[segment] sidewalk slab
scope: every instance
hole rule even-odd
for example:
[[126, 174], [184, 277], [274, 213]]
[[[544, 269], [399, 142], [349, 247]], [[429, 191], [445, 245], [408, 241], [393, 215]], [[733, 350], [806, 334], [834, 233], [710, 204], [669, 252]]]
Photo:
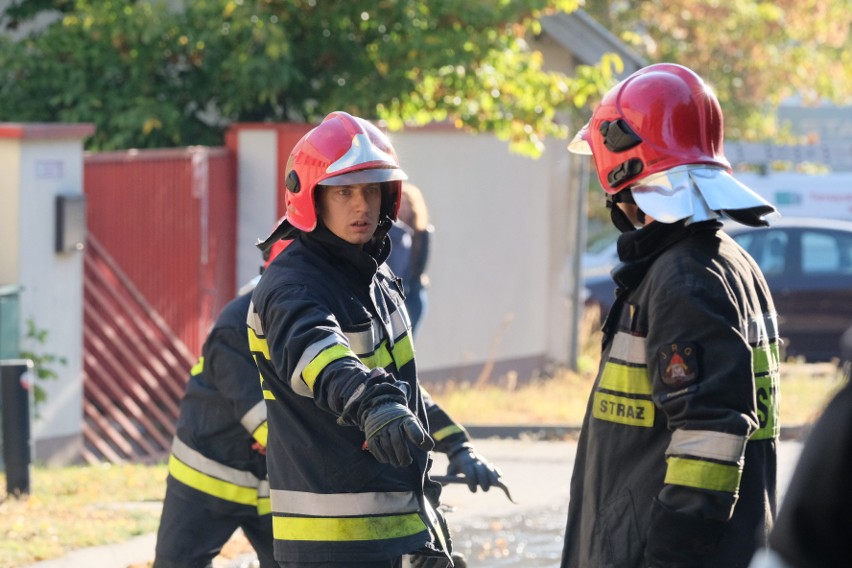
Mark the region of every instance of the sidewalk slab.
[[60, 558], [43, 561], [28, 565], [23, 568], [80, 568], [84, 567], [99, 568], [127, 568], [135, 564], [145, 565], [152, 560], [156, 541], [156, 534], [149, 534], [136, 537], [120, 543], [76, 550]]

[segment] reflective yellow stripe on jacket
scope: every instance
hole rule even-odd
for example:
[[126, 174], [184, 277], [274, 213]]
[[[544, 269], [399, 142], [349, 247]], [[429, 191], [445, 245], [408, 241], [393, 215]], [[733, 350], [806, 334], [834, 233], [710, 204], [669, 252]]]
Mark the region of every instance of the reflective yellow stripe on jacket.
[[331, 494], [321, 494], [297, 491], [273, 490], [271, 496], [274, 538], [278, 540], [339, 542], [388, 539], [415, 535], [426, 530], [426, 526], [420, 517], [417, 496], [412, 492], [378, 492]]
[[759, 426], [749, 439], [756, 440], [776, 439], [780, 433], [779, 409], [780, 377], [780, 361], [777, 319], [775, 314], [769, 314], [750, 323], [748, 331], [748, 339], [753, 351], [753, 369], [754, 373]]
[[631, 426], [652, 427], [654, 423], [655, 407], [652, 398], [652, 387], [645, 360], [645, 339], [619, 331], [615, 336], [600, 380], [594, 396], [593, 407], [593, 416], [597, 419]]
[[384, 333], [378, 321], [374, 321], [370, 329], [364, 331], [344, 333], [352, 350], [365, 366], [371, 369], [379, 367], [385, 368], [395, 364], [398, 370], [414, 358], [414, 350], [411, 338], [410, 327], [402, 312], [394, 311], [390, 317], [390, 331], [393, 337], [392, 343], [384, 338]]
[[264, 446], [267, 445], [268, 434], [267, 415], [267, 409], [265, 401], [261, 400], [256, 404], [247, 412], [241, 417], [240, 422], [247, 432], [249, 432], [255, 440]]
[[[246, 322], [248, 327], [247, 333], [249, 346], [250, 351], [255, 361], [256, 366], [260, 368], [258, 357], [264, 357], [267, 361], [271, 360], [268, 346], [260, 319], [254, 308], [253, 302], [251, 302], [248, 309]], [[271, 390], [267, 388], [262, 373], [258, 371], [259, 380], [263, 394], [264, 400], [275, 400], [275, 397]]]
[[204, 493], [223, 500], [244, 505], [257, 507], [258, 514], [267, 514], [271, 512], [268, 480], [260, 479], [250, 472], [236, 469], [214, 461], [195, 450], [176, 437], [173, 442], [168, 468], [169, 473], [177, 480], [186, 485]]
[[747, 438], [743, 436], [714, 431], [692, 430], [679, 429], [674, 432], [666, 453], [668, 467], [664, 483], [732, 493], [737, 493], [740, 482]]

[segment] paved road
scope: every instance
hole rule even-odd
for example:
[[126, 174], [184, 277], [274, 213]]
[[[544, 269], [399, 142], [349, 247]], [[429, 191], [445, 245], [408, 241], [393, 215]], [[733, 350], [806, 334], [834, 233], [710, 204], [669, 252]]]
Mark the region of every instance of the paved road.
[[[569, 482], [576, 451], [576, 441], [490, 440], [475, 441], [478, 450], [501, 469], [517, 505], [510, 503], [498, 489], [472, 495], [465, 486], [452, 485], [445, 488], [442, 501], [455, 508], [446, 516], [454, 533], [456, 549], [467, 556], [469, 568], [552, 568], [558, 566], [567, 511]], [[801, 449], [801, 442], [781, 441], [779, 448], [779, 491], [783, 496]], [[443, 471], [447, 462], [440, 454], [436, 459], [436, 471]]]
[[[446, 514], [454, 535], [456, 549], [467, 556], [469, 568], [554, 568], [558, 565], [567, 510], [569, 481], [576, 450], [576, 441], [544, 441], [528, 439], [475, 439], [477, 449], [500, 468], [517, 504], [511, 503], [499, 489], [471, 494], [466, 486], [452, 485], [445, 487], [443, 502], [452, 509]], [[145, 535], [125, 543], [74, 552], [60, 559], [34, 564], [27, 568], [127, 568], [131, 566], [144, 566], [153, 559], [154, 535]], [[783, 496], [801, 449], [801, 442], [781, 441], [779, 448], [779, 490]], [[215, 568], [251, 568], [251, 563], [244, 557], [239, 560], [217, 563]], [[436, 456], [435, 473], [445, 472], [447, 461], [440, 453]]]

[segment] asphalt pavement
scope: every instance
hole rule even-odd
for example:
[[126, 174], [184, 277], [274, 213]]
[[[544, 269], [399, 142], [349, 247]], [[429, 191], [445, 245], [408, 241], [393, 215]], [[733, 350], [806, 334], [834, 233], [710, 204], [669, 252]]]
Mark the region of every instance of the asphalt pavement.
[[[488, 492], [471, 493], [465, 485], [447, 485], [442, 500], [448, 509], [447, 518], [454, 535], [455, 548], [467, 557], [469, 568], [551, 568], [558, 566], [562, 534], [567, 513], [569, 483], [576, 451], [576, 441], [572, 439], [540, 439], [540, 435], [513, 439], [495, 438], [475, 438], [474, 443], [478, 451], [499, 468], [515, 502], [511, 502], [499, 488], [493, 488]], [[146, 566], [153, 558], [155, 534], [138, 537], [118, 544], [74, 551], [61, 558], [32, 564], [23, 568], [124, 568]], [[801, 451], [801, 441], [783, 440], [779, 445], [779, 462], [778, 485], [781, 499]], [[245, 557], [217, 562], [214, 568], [252, 568], [251, 558]], [[447, 462], [443, 454], [436, 454], [434, 470], [437, 475], [446, 471]]]

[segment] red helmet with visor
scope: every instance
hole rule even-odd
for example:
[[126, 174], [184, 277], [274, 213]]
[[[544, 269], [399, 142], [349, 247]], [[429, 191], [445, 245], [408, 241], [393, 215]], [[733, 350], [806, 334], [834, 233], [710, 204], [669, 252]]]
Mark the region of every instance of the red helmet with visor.
[[317, 220], [315, 201], [315, 193], [317, 185], [350, 185], [380, 182], [383, 186], [383, 213], [395, 221], [400, 201], [401, 181], [408, 178], [400, 166], [398, 158], [387, 136], [370, 122], [338, 110], [326, 116], [322, 123], [307, 133], [295, 146], [288, 159], [285, 186], [286, 217], [291, 225], [303, 231], [310, 232], [316, 228]]

